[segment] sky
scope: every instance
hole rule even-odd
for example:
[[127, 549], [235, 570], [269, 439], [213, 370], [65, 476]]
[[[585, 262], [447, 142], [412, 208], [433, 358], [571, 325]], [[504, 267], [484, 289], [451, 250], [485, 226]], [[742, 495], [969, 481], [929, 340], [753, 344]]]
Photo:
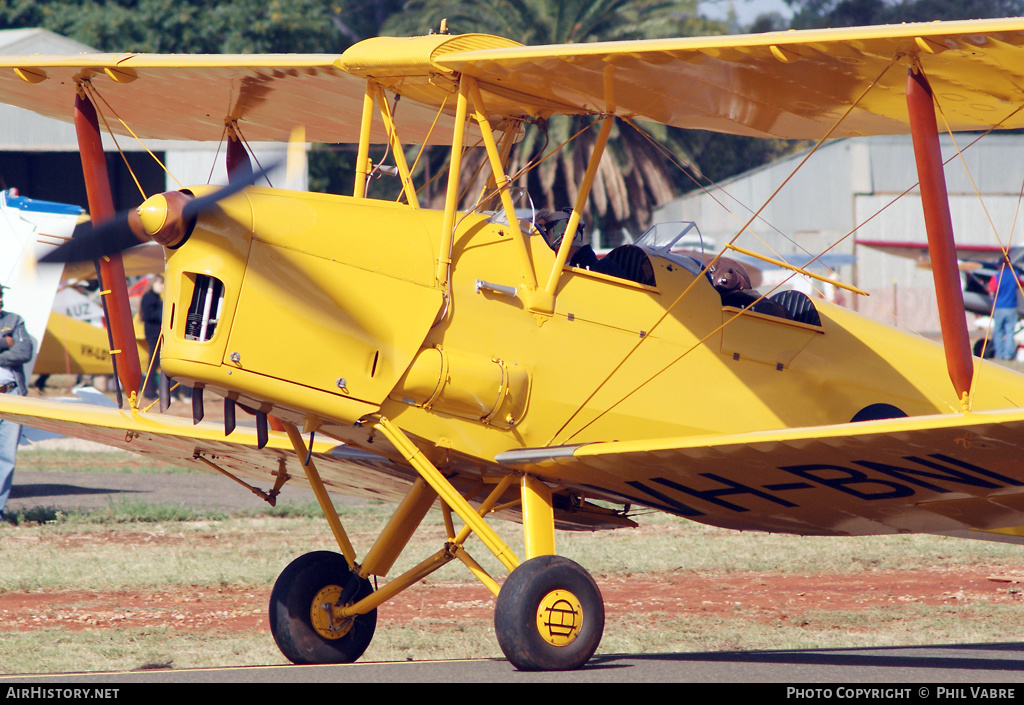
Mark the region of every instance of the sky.
[[791, 10], [783, 0], [701, 0], [700, 8], [703, 15], [716, 19], [725, 19], [730, 6], [735, 8], [741, 25], [751, 23], [758, 15], [769, 12], [779, 12], [783, 17], [788, 18], [792, 16]]

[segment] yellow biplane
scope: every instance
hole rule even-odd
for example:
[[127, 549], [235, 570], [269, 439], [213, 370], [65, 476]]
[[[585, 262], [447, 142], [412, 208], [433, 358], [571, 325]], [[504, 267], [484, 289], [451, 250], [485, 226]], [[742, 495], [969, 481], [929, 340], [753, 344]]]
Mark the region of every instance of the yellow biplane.
[[[1023, 376], [971, 357], [938, 146], [938, 125], [953, 132], [1024, 127], [1024, 18], [650, 41], [530, 47], [483, 35], [371, 38], [338, 55], [0, 57], [1, 100], [56, 118], [76, 118], [95, 228], [81, 228], [52, 258], [102, 260], [115, 341], [123, 335], [117, 251], [150, 239], [166, 247], [163, 369], [193, 388], [193, 426], [137, 410], [140, 367], [121, 352], [117, 371], [130, 401], [122, 411], [8, 397], [0, 399], [0, 415], [43, 428], [210, 467], [242, 480], [274, 484], [267, 497], [302, 482], [315, 488], [340, 552], [311, 552], [285, 567], [271, 593], [270, 626], [281, 651], [295, 663], [350, 662], [360, 657], [373, 635], [378, 606], [451, 560], [459, 560], [496, 595], [495, 631], [504, 654], [520, 670], [582, 667], [598, 648], [605, 620], [600, 590], [584, 568], [557, 555], [556, 529], [596, 530], [633, 526], [632, 510], [643, 506], [724, 528], [835, 536], [919, 532], [1024, 543]], [[673, 247], [688, 226], [660, 225], [589, 267], [575, 263], [576, 233], [610, 132], [617, 119], [625, 127], [642, 120], [743, 135], [821, 140], [852, 135], [910, 132], [914, 139], [944, 338], [941, 346], [801, 294], [754, 295], [728, 262], [734, 243], [712, 258], [692, 257]], [[112, 131], [147, 138], [208, 140], [227, 133], [228, 187], [199, 186], [149, 197], [136, 211], [114, 214], [102, 168], [97, 109]], [[592, 115], [598, 136], [559, 241], [534, 215], [515, 211], [507, 165], [520, 131], [555, 115]], [[298, 127], [309, 141], [359, 144], [352, 196], [287, 191], [262, 185], [244, 143], [288, 139]], [[330, 491], [396, 501], [395, 514], [371, 548], [357, 555], [329, 499]], [[444, 209], [421, 208], [407, 145], [446, 144], [451, 149]], [[390, 576], [392, 565], [429, 509], [442, 512], [448, 539], [406, 574]], [[481, 145], [488, 188], [460, 200], [465, 151]], [[398, 175], [397, 200], [370, 198], [366, 181], [384, 170]], [[465, 549], [475, 535], [510, 573], [492, 577]], [[514, 549], [495, 532], [492, 517], [523, 524], [523, 549]], [[211, 398], [224, 402], [225, 428], [201, 421]], [[234, 428], [238, 406], [255, 414], [255, 431]]]

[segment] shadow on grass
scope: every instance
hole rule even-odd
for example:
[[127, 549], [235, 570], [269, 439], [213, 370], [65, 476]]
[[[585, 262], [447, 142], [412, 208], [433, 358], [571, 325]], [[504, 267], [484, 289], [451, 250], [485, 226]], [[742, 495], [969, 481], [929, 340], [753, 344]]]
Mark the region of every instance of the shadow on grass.
[[59, 524], [64, 523], [107, 524], [206, 521], [218, 521], [238, 517], [305, 518], [322, 518], [321, 508], [315, 503], [288, 504], [256, 510], [227, 511], [215, 508], [207, 509], [190, 508], [183, 505], [157, 504], [130, 499], [123, 499], [109, 502], [106, 508], [83, 509], [79, 508], [64, 508], [53, 506], [36, 506], [6, 512], [2, 521], [15, 525]]

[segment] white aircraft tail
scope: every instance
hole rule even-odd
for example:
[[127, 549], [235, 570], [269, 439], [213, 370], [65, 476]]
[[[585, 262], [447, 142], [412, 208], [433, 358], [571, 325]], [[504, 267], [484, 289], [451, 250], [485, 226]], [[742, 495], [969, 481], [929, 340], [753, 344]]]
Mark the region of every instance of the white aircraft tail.
[[[0, 192], [0, 284], [6, 287], [3, 304], [5, 310], [19, 314], [25, 322], [26, 328], [36, 342], [36, 354], [43, 338], [63, 271], [62, 264], [39, 264], [37, 259], [70, 236], [77, 222], [84, 216], [84, 210], [78, 206], [20, 197], [15, 189]], [[25, 366], [26, 375], [31, 375], [34, 359]]]

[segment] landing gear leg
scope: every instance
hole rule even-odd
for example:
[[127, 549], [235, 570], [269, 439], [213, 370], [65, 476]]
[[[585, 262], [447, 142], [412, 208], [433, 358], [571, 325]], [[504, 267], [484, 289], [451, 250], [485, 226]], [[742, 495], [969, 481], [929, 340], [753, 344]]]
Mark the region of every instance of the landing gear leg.
[[334, 552], [318, 551], [301, 556], [288, 565], [278, 578], [272, 591], [269, 610], [271, 632], [282, 653], [295, 664], [352, 663], [361, 656], [372, 639], [376, 624], [376, 608], [364, 614], [338, 619], [334, 607], [351, 604], [373, 593], [371, 582], [352, 573], [344, 557]]
[[520, 670], [568, 670], [582, 667], [596, 651], [603, 633], [604, 609], [602, 596], [593, 578], [575, 562], [555, 555], [554, 520], [551, 490], [537, 478], [525, 474], [521, 480], [521, 498], [527, 560], [514, 570], [502, 586], [496, 601], [495, 628], [500, 648], [512, 664]]
[[[603, 599], [593, 578], [577, 563], [554, 555], [554, 515], [551, 489], [537, 477], [523, 475], [521, 479], [521, 500], [527, 560], [521, 564], [509, 548], [492, 530], [438, 469], [431, 463], [401, 429], [383, 416], [373, 425], [393, 444], [445, 504], [467, 524], [462, 533], [453, 539], [457, 557], [462, 555], [461, 544], [470, 531], [475, 533], [499, 560], [512, 572], [498, 592], [495, 613], [495, 628], [500, 647], [511, 663], [520, 670], [568, 670], [582, 667], [596, 651], [603, 633], [604, 621]], [[485, 504], [490, 508], [506, 486], [501, 483]], [[489, 587], [494, 581], [484, 581]]]

